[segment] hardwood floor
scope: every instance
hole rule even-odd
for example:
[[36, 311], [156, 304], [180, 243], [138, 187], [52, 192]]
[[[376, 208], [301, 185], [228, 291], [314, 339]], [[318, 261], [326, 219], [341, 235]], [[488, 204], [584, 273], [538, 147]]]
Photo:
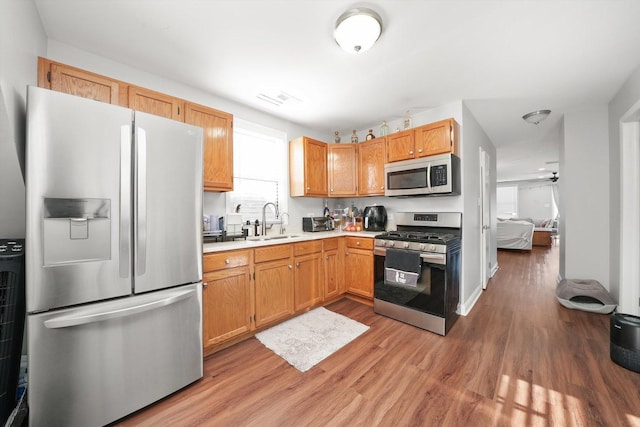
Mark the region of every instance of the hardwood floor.
[[443, 337], [375, 314], [370, 307], [345, 299], [326, 307], [370, 326], [370, 330], [307, 372], [300, 373], [253, 338], [218, 353], [205, 360], [203, 380], [118, 423], [126, 426], [436, 426], [640, 426], [640, 375], [616, 365], [609, 358], [609, 316], [565, 309], [554, 298], [558, 270], [558, 246], [548, 248], [534, 247], [532, 251], [498, 251], [499, 268], [469, 316], [460, 317], [447, 336]]

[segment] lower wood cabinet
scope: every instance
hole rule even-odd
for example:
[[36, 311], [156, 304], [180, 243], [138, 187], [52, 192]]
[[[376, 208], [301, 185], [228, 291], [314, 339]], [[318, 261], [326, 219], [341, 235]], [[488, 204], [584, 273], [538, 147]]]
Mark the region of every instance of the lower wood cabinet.
[[315, 240], [304, 242], [294, 244], [295, 263], [294, 274], [294, 307], [295, 311], [300, 311], [311, 307], [320, 303], [323, 299], [323, 278], [322, 251], [322, 240]]
[[269, 246], [255, 249], [255, 265], [254, 269], [255, 295], [255, 324], [257, 328], [287, 317], [294, 313], [294, 277], [292, 261], [292, 248], [290, 244]]
[[352, 237], [346, 237], [346, 246], [344, 262], [345, 280], [347, 286], [346, 291], [355, 295], [361, 296], [369, 299], [373, 299], [373, 270], [374, 266], [373, 243], [373, 239]]
[[340, 274], [340, 264], [339, 239], [334, 238], [332, 239], [325, 239], [323, 243], [324, 245], [323, 249], [324, 284], [324, 299], [327, 300], [336, 297], [341, 294], [341, 284], [343, 275]]
[[[205, 348], [222, 342], [239, 335], [248, 332], [252, 329], [252, 320], [253, 304], [251, 294], [251, 282], [248, 251], [227, 254], [223, 253], [205, 256], [205, 263], [219, 265], [220, 270], [207, 272], [203, 275], [203, 344]], [[241, 266], [235, 266], [230, 262], [233, 258], [236, 264], [245, 264]]]
[[251, 313], [250, 280], [248, 267], [241, 267], [229, 270], [204, 274], [203, 305], [207, 307], [203, 312], [203, 338], [205, 346], [213, 345], [251, 330]]

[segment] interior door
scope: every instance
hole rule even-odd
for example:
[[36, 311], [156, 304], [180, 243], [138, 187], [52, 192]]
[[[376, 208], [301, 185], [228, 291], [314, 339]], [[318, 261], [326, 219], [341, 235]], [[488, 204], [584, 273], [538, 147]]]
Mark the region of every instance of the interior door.
[[490, 181], [490, 155], [480, 147], [480, 180], [481, 190], [480, 194], [481, 204], [481, 241], [480, 252], [481, 266], [480, 270], [481, 274], [481, 281], [483, 289], [486, 289], [491, 270], [490, 262], [491, 226]]
[[135, 112], [134, 171], [134, 292], [139, 293], [189, 283], [200, 282], [202, 275], [202, 167], [202, 128], [140, 112]]

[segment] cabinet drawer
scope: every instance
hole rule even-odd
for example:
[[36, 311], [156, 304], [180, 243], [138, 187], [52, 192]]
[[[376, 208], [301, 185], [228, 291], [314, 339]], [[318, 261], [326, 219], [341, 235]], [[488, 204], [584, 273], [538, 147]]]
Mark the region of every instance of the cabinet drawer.
[[339, 243], [338, 238], [334, 238], [330, 239], [324, 239], [323, 243], [325, 247], [323, 247], [325, 251], [336, 250], [338, 249]]
[[281, 259], [290, 258], [292, 254], [292, 244], [279, 244], [277, 245], [267, 246], [255, 249], [254, 255], [254, 259], [255, 263], [257, 263]]
[[300, 242], [294, 244], [294, 255], [297, 256], [313, 253], [320, 252], [322, 249], [322, 240], [313, 240], [311, 241]]
[[203, 271], [207, 272], [249, 265], [250, 261], [250, 250], [244, 250], [242, 251], [235, 251], [205, 254], [203, 258]]
[[368, 238], [350, 237], [346, 237], [346, 245], [348, 248], [365, 249], [373, 249], [374, 245], [374, 239]]

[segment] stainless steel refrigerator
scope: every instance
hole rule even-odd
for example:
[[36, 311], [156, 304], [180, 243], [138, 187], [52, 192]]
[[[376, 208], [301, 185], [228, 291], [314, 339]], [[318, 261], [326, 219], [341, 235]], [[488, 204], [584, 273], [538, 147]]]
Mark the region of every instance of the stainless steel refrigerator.
[[202, 378], [202, 233], [202, 130], [197, 127], [116, 106], [35, 87], [28, 87], [27, 108], [26, 186], [27, 197], [26, 276], [28, 339], [28, 390], [29, 418], [31, 426], [100, 426], [118, 419]]

